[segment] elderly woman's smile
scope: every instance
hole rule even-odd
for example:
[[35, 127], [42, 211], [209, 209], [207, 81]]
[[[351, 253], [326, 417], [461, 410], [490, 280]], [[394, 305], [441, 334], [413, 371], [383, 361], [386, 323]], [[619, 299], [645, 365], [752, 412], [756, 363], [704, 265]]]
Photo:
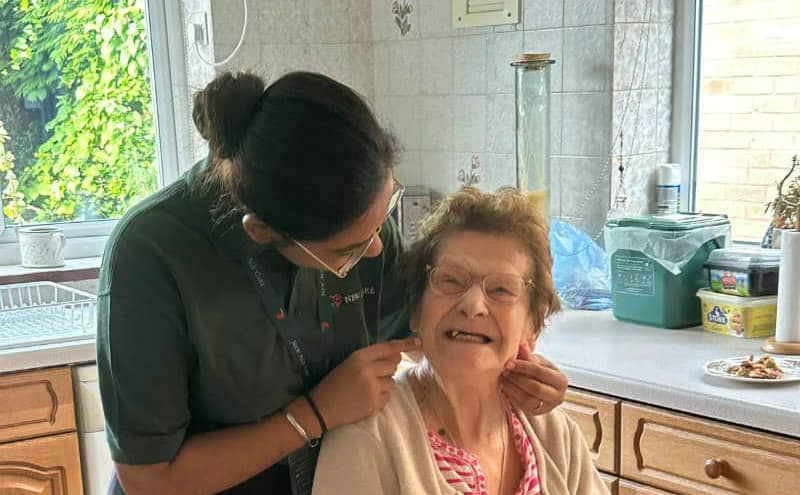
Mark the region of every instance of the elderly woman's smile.
[[436, 252], [444, 254], [434, 256], [428, 275], [428, 286], [412, 319], [412, 327], [419, 331], [425, 356], [441, 375], [457, 374], [461, 376], [483, 374], [497, 378], [508, 360], [516, 357], [523, 341], [532, 341], [534, 324], [530, 316], [526, 281], [529, 277], [531, 262], [524, 245], [513, 237], [500, 234], [471, 231], [460, 231], [447, 234], [439, 242]]

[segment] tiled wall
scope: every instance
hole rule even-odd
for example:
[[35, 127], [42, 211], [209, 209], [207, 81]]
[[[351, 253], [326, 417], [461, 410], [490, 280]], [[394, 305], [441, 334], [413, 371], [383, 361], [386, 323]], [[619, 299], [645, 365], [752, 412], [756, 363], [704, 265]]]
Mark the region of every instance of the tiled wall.
[[550, 52], [557, 62], [552, 68], [552, 172], [551, 213], [565, 217], [589, 231], [597, 231], [602, 223], [600, 212], [607, 211], [609, 192], [609, 171], [600, 176], [610, 146], [611, 128], [612, 32], [613, 8], [611, 0], [524, 0], [521, 23], [516, 25], [462, 29], [452, 29], [451, 2], [443, 0], [407, 0], [414, 8], [408, 18], [411, 28], [404, 36], [400, 33], [392, 11], [392, 0], [372, 0], [372, 24], [376, 108], [394, 127], [406, 149], [399, 175], [408, 183], [420, 183], [446, 193], [459, 188], [458, 171], [469, 167], [473, 154], [480, 158], [480, 187], [487, 189], [515, 183], [515, 139], [514, 70], [509, 63], [521, 52]]
[[[249, 14], [248, 28], [241, 50], [231, 61], [220, 69], [251, 69], [271, 79], [291, 70], [301, 69], [318, 71], [329, 75], [349, 85], [371, 99], [373, 95], [372, 53], [369, 0], [252, 0], [248, 2]], [[222, 60], [229, 54], [239, 38], [242, 25], [242, 0], [211, 1], [215, 50], [217, 60]]]
[[[670, 145], [672, 82], [672, 59], [674, 0], [615, 0], [614, 60], [614, 129], [618, 131], [622, 123], [623, 143], [622, 153], [626, 177], [625, 183], [628, 195], [627, 213], [640, 213], [655, 210], [655, 169], [658, 164], [667, 162]], [[616, 193], [619, 183], [616, 156], [621, 152], [615, 135], [612, 194]]]
[[[552, 167], [551, 212], [594, 235], [601, 231], [616, 181], [611, 179], [617, 165], [608, 163], [616, 128], [625, 113], [626, 154], [630, 154], [627, 184], [631, 209], [645, 209], [653, 193], [650, 176], [656, 163], [666, 160], [669, 138], [672, 20], [672, 0], [523, 0], [519, 25], [452, 29], [451, 0], [266, 0], [250, 3], [250, 21], [242, 50], [225, 68], [251, 68], [271, 77], [298, 68], [322, 71], [355, 87], [371, 100], [380, 116], [396, 131], [405, 149], [397, 175], [407, 184], [423, 184], [445, 193], [459, 188], [458, 171], [468, 171], [474, 155], [480, 160], [480, 187], [488, 190], [515, 182], [514, 73], [509, 64], [519, 52], [549, 51], [557, 61], [552, 70]], [[237, 41], [241, 27], [241, 4], [239, 0], [212, 1], [214, 41], [217, 59], [225, 58]], [[649, 42], [638, 51], [639, 67], [632, 92], [627, 91], [638, 41], [649, 32]], [[412, 7], [407, 15], [399, 16], [393, 4]]]

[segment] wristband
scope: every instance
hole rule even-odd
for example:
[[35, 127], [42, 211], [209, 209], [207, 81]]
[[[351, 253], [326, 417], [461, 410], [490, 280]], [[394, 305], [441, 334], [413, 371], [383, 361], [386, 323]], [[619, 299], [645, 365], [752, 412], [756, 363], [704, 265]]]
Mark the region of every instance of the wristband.
[[327, 433], [328, 429], [323, 417], [317, 406], [309, 394], [304, 392], [303, 396], [306, 400], [311, 408], [318, 421], [321, 428], [321, 435], [325, 435]]

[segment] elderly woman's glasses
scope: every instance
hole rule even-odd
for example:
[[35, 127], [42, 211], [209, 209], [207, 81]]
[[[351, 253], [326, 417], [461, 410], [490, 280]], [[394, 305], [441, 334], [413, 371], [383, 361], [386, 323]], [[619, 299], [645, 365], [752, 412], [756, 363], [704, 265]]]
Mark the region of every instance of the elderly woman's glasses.
[[441, 295], [451, 297], [459, 297], [465, 294], [476, 282], [480, 283], [484, 295], [493, 302], [504, 304], [511, 304], [517, 302], [526, 292], [530, 288], [534, 286], [533, 280], [529, 278], [524, 278], [518, 275], [500, 273], [488, 274], [478, 278], [465, 270], [451, 266], [438, 266], [434, 267], [427, 265], [428, 280], [432, 290]]
[[[351, 250], [345, 263], [337, 269], [332, 267], [308, 248], [298, 241], [293, 239], [293, 242], [316, 261], [339, 278], [345, 278], [355, 265], [361, 260], [373, 243], [376, 235], [380, 233], [380, 225], [370, 238], [361, 245]], [[386, 216], [384, 220], [389, 217], [399, 202], [406, 188], [394, 178], [393, 180], [393, 191], [388, 204]]]

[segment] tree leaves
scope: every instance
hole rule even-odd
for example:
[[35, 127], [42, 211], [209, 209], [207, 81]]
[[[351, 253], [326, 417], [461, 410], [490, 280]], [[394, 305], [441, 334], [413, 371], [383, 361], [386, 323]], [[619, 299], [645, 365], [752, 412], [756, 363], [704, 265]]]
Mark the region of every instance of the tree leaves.
[[132, 203], [155, 189], [157, 176], [151, 94], [148, 67], [147, 37], [143, 14], [136, 0], [22, 1], [18, 6], [23, 29], [11, 46], [10, 61], [0, 61], [0, 69], [8, 70], [8, 76], [0, 79], [0, 85], [14, 87], [17, 94], [31, 101], [40, 101], [57, 94], [56, 115], [47, 125], [52, 135], [37, 151], [35, 164], [25, 168], [19, 180], [19, 192], [24, 194], [25, 208], [17, 208], [15, 222], [52, 221], [117, 217], [124, 213]]

